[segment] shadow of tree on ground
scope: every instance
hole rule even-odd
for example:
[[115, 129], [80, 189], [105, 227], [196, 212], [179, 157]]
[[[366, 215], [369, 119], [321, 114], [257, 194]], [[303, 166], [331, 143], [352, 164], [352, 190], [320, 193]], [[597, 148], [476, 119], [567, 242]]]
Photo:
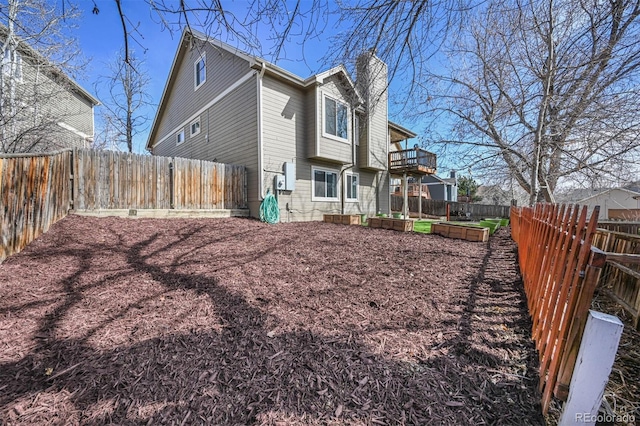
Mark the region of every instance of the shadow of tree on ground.
[[[8, 424], [403, 424], [543, 424], [536, 392], [535, 353], [528, 339], [526, 311], [512, 266], [497, 265], [509, 258], [505, 235], [487, 245], [457, 242], [429, 236], [411, 236], [400, 242], [396, 232], [320, 224], [294, 224], [271, 227], [247, 220], [199, 221], [121, 221], [68, 217], [40, 241], [0, 267], [0, 279], [10, 283], [0, 291], [0, 333], [13, 336], [0, 352], [0, 420]], [[445, 272], [455, 265], [445, 254], [474, 249], [478, 253], [462, 256], [467, 281], [440, 298], [438, 285], [457, 278]], [[32, 343], [21, 357], [10, 345], [18, 340], [8, 327]], [[348, 255], [353, 252], [380, 258], [376, 265], [365, 265]], [[34, 282], [33, 265], [50, 265], [46, 277]], [[393, 262], [393, 248], [405, 250], [402, 262]], [[432, 294], [427, 298], [413, 295], [412, 291]], [[414, 266], [426, 256], [429, 262]], [[391, 258], [383, 256], [391, 248]]]

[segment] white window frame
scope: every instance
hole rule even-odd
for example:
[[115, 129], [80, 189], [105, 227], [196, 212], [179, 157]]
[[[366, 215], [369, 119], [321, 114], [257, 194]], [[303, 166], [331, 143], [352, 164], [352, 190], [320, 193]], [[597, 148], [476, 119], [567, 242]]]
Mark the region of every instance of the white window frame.
[[[322, 97], [321, 126], [322, 126], [322, 136], [325, 138], [331, 139], [345, 143], [349, 143], [349, 133], [350, 127], [349, 125], [350, 109], [348, 104], [337, 99], [323, 92]], [[326, 132], [326, 103], [327, 99], [328, 99], [336, 103], [336, 133], [337, 131], [337, 106], [341, 105], [345, 107], [347, 117], [346, 118], [346, 123], [347, 127], [346, 132], [346, 138], [343, 138], [337, 135], [334, 135]]]
[[184, 128], [176, 133], [176, 146], [178, 146], [185, 142], [185, 133]]
[[[206, 52], [199, 56], [198, 58], [194, 63], [194, 91], [198, 89], [200, 87], [205, 83], [207, 78], [206, 63]], [[198, 64], [201, 62], [205, 63], [204, 64], [203, 68], [204, 72], [204, 78], [198, 85]]]
[[[359, 190], [360, 184], [359, 173], [345, 172], [344, 186], [345, 202], [358, 202], [359, 198]], [[355, 198], [349, 196], [349, 185], [350, 181], [354, 176], [356, 180], [356, 191]]]
[[[190, 137], [193, 137], [199, 134], [201, 130], [200, 116], [198, 118], [194, 120], [191, 122], [189, 127], [190, 131]], [[197, 124], [198, 126], [197, 131], [194, 132], [193, 129], [194, 124]]]
[[[326, 168], [311, 166], [311, 187], [312, 201], [323, 201], [334, 202], [339, 201], [339, 194], [338, 190], [340, 186], [340, 174], [338, 170]], [[336, 178], [336, 189], [335, 187], [336, 197], [322, 197], [316, 196], [315, 190], [315, 186], [316, 182], [315, 177], [316, 172], [321, 172], [335, 174]], [[326, 177], [325, 179], [325, 186], [326, 184]], [[325, 195], [326, 193], [326, 187], [325, 189]]]
[[12, 52], [14, 56], [13, 64], [14, 62], [13, 77], [17, 82], [22, 83], [23, 81], [22, 58], [21, 54], [15, 50], [11, 50], [8, 48], [2, 52], [2, 57], [1, 61], [2, 65], [2, 71], [5, 76], [10, 76], [11, 72], [11, 64], [12, 60], [9, 56]]

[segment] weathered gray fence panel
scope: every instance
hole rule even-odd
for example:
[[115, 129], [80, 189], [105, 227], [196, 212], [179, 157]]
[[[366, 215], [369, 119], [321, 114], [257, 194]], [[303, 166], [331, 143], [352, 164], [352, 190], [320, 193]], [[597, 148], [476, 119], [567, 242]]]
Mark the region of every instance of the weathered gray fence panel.
[[73, 161], [74, 171], [74, 209], [79, 210], [116, 209], [170, 209], [169, 166], [171, 162], [171, 158], [110, 151], [105, 151], [82, 149], [76, 149], [74, 153]]

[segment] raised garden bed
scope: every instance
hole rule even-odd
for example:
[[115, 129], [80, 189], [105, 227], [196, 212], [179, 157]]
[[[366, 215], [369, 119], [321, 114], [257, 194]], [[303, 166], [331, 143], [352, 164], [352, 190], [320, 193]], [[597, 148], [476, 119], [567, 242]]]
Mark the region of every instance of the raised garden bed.
[[487, 242], [489, 239], [489, 229], [482, 227], [461, 225], [457, 224], [441, 223], [433, 223], [431, 227], [431, 233], [451, 238], [455, 238], [478, 242]]
[[323, 221], [329, 223], [333, 223], [349, 225], [361, 225], [361, 215], [353, 215], [331, 214], [324, 214], [323, 217]]
[[413, 230], [413, 220], [396, 219], [388, 218], [377, 217], [375, 218], [369, 218], [369, 227], [374, 228], [378, 228], [395, 230], [403, 232], [409, 232]]
[[500, 221], [498, 220], [484, 220], [480, 221], [480, 226], [488, 228], [489, 230], [490, 235], [493, 235], [500, 227]]

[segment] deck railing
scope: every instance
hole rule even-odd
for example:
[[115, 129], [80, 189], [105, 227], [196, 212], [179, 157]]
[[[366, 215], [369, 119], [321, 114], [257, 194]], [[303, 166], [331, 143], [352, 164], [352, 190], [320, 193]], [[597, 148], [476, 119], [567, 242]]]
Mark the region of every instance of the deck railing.
[[406, 172], [427, 174], [436, 173], [436, 154], [430, 152], [419, 148], [398, 151], [393, 151], [389, 153], [389, 171], [393, 173], [402, 173]]

